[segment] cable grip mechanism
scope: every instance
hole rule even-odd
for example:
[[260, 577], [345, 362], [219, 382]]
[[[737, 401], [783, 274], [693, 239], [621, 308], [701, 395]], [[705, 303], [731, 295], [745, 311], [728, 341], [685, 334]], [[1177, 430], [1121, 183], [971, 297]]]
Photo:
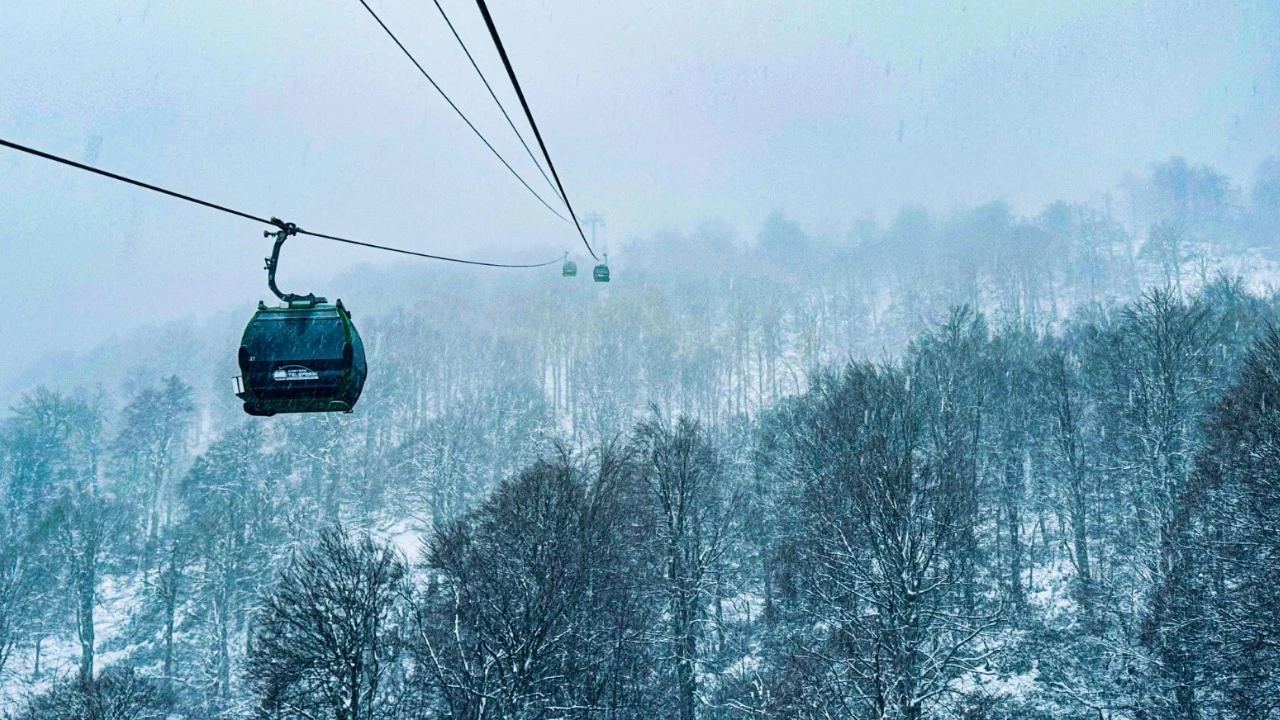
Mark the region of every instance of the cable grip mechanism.
[[292, 306], [310, 306], [326, 302], [326, 298], [309, 293], [305, 296], [291, 293], [283, 293], [278, 289], [275, 278], [276, 271], [278, 267], [280, 251], [286, 239], [298, 233], [298, 227], [293, 223], [287, 223], [273, 216], [270, 221], [279, 229], [275, 231], [264, 231], [264, 237], [275, 237], [271, 256], [265, 259], [265, 268], [268, 274], [268, 285], [270, 290], [281, 300]]

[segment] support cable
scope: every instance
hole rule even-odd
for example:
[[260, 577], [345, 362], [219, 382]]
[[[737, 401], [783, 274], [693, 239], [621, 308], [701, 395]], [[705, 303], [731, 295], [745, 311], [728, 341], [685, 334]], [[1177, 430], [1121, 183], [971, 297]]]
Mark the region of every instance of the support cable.
[[538, 199], [540, 203], [563, 221], [570, 222], [562, 214], [553, 207], [536, 191], [529, 184], [506, 160], [443, 90], [369, 5], [365, 0], [359, 0], [360, 3], [423, 76], [490, 151], [523, 186]]
[[476, 0], [497, 49], [541, 150], [558, 188], [582, 241], [594, 259], [600, 260], [587, 240], [558, 175], [521, 87], [486, 4], [485, 0]]
[[289, 234], [303, 235], [363, 247], [440, 261], [487, 267], [520, 269], [544, 267], [560, 262], [559, 258], [540, 263], [524, 264], [485, 262], [425, 253], [350, 239], [316, 232], [308, 231], [274, 217], [268, 219], [121, 175], [97, 168], [0, 138], [1, 146], [161, 194], [262, 224], [272, 225]]
[[439, 0], [433, 0], [442, 17], [491, 96], [533, 163], [549, 186], [559, 199], [563, 202], [563, 198], [530, 148], [523, 135], [518, 129], [482, 71], [452, 23]]

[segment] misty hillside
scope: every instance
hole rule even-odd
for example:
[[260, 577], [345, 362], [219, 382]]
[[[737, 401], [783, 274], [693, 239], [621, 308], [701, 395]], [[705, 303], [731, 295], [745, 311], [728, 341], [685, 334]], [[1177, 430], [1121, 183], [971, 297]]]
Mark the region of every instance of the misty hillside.
[[246, 418], [230, 391], [240, 334], [257, 298], [204, 319], [145, 327], [82, 355], [50, 357], [18, 376], [0, 434], [0, 718], [965, 718], [1273, 718], [1280, 709], [1280, 514], [1279, 389], [1280, 171], [1271, 162], [1249, 186], [1174, 157], [1095, 204], [1054, 203], [1025, 218], [999, 202], [941, 215], [911, 206], [882, 221], [867, 218], [828, 238], [775, 212], [753, 238], [713, 225], [631, 239], [612, 257], [613, 281], [433, 268], [352, 271], [314, 289], [350, 306], [368, 352], [369, 383], [355, 413]]
[[[733, 363], [735, 368], [714, 368], [735, 391], [721, 412], [752, 410], [803, 387], [803, 378], [821, 362], [897, 356], [915, 336], [960, 304], [982, 311], [994, 323], [1052, 332], [1076, 310], [1107, 307], [1136, 297], [1146, 288], [1160, 285], [1186, 295], [1223, 275], [1242, 280], [1251, 291], [1267, 294], [1280, 279], [1279, 165], [1264, 163], [1251, 187], [1238, 185], [1213, 169], [1173, 158], [1092, 204], [1053, 203], [1032, 217], [1018, 217], [1002, 201], [940, 216], [909, 206], [883, 221], [861, 218], [839, 237], [814, 236], [780, 212], [773, 213], [755, 237], [737, 237], [725, 226], [709, 223], [688, 231], [671, 230], [627, 241], [612, 263], [626, 282], [600, 288], [545, 272], [534, 276], [426, 266], [355, 270], [308, 289], [343, 300], [356, 312], [373, 351], [411, 354], [425, 365], [445, 367], [487, 342], [511, 343], [536, 357], [544, 393], [554, 396], [552, 367], [581, 352], [594, 356], [583, 381], [622, 383], [646, 382], [636, 375], [665, 375], [664, 369], [608, 364], [645, 362], [624, 352], [604, 359], [590, 344], [644, 339], [657, 332], [676, 352], [664, 361]], [[185, 378], [211, 408], [234, 408], [230, 379], [236, 373], [234, 351], [255, 303], [270, 296], [265, 287], [236, 306], [203, 319], [146, 326], [80, 355], [51, 355], [25, 369], [0, 392], [9, 405], [33, 386], [101, 386], [120, 403], [139, 388], [173, 373]], [[671, 396], [628, 390], [642, 408], [649, 400], [670, 402]], [[701, 415], [717, 410], [681, 404], [672, 408]], [[420, 336], [396, 337], [409, 321]]]

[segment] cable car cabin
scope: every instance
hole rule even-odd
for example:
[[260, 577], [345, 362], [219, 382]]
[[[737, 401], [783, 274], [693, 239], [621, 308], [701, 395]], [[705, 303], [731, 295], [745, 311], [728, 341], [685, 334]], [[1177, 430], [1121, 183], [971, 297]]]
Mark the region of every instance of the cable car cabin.
[[610, 272], [607, 264], [600, 264], [595, 266], [593, 273], [593, 278], [595, 282], [602, 282], [606, 283], [610, 281]]
[[565, 260], [562, 267], [562, 275], [565, 277], [575, 277], [577, 274], [577, 266], [575, 261]]
[[244, 331], [238, 357], [241, 376], [235, 379], [235, 394], [244, 401], [244, 412], [257, 416], [269, 416], [279, 413], [327, 412], [351, 412], [360, 396], [367, 373], [364, 348], [350, 315], [339, 300], [336, 305], [292, 302], [286, 307], [268, 307], [261, 303]]

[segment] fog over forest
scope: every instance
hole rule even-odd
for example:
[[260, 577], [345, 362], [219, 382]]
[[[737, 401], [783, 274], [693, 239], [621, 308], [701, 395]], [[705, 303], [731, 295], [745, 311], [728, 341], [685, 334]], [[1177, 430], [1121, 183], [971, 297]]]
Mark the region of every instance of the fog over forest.
[[[263, 227], [0, 147], [0, 299], [18, 318], [0, 356], [0, 720], [821, 719], [931, 720], [1280, 718], [1280, 38], [1280, 7], [1265, 2], [1205, 8], [1124, 3], [1032, 12], [1011, 5], [848, 9], [824, 2], [692, 8], [523, 3], [492, 7], [574, 208], [607, 224], [583, 234], [609, 256], [607, 283], [571, 225], [555, 221], [480, 145], [364, 11], [388, 21], [452, 88], [480, 84], [432, 5], [326, 6], [255, 61], [251, 43], [303, 10], [295, 3], [226, 9], [121, 0], [97, 9], [4, 7], [0, 78], [0, 137], [262, 214], [288, 206], [299, 225], [414, 251], [547, 267], [502, 270], [393, 256], [301, 235], [287, 239], [278, 262], [281, 289], [339, 299], [358, 331], [313, 364], [272, 366], [275, 381], [319, 380], [328, 361], [348, 383], [363, 353], [369, 370], [353, 412], [305, 412], [254, 393], [255, 329], [261, 317], [346, 317], [332, 306], [296, 298], [277, 311], [258, 260], [272, 251]], [[519, 110], [475, 6], [443, 2], [509, 111]], [[458, 95], [492, 136], [509, 131], [481, 85]], [[511, 135], [500, 148], [561, 209], [559, 193]], [[347, 57], [304, 50], [337, 32], [357, 34]], [[51, 51], [37, 41], [60, 22], [69, 29]], [[351, 105], [346, 114], [306, 106], [318, 98]]]

